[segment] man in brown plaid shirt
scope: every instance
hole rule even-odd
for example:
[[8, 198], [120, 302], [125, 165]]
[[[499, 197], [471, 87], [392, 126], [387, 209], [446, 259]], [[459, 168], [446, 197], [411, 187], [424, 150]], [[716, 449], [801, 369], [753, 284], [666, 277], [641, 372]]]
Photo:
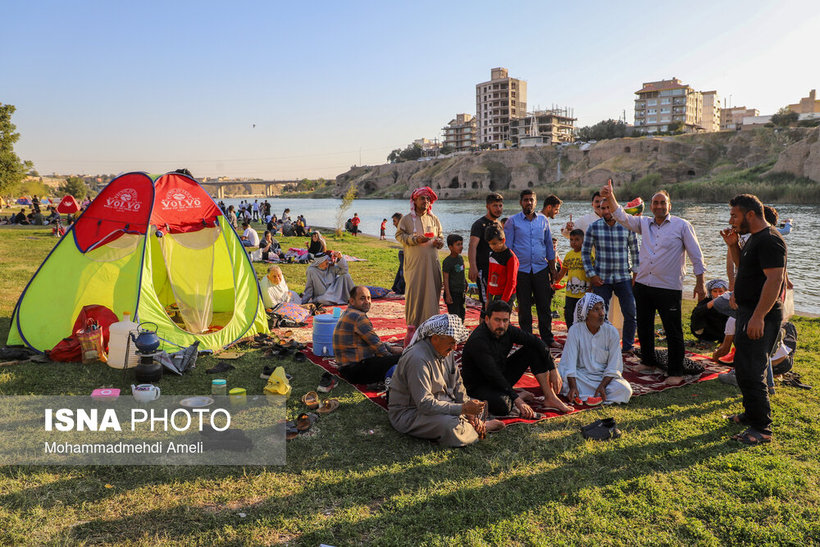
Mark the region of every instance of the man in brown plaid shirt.
[[340, 317], [333, 333], [333, 347], [335, 357], [341, 376], [353, 384], [366, 384], [383, 382], [387, 371], [398, 362], [402, 352], [402, 348], [382, 342], [376, 333], [370, 320], [366, 315], [371, 307], [371, 294], [366, 286], [354, 286], [350, 293], [348, 307]]

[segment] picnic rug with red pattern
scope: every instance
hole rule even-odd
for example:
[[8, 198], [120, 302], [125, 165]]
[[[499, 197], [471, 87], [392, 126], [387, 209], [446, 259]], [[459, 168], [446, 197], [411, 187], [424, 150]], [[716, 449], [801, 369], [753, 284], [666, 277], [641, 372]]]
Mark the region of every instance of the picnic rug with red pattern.
[[[642, 366], [638, 357], [629, 357], [624, 360], [623, 376], [632, 386], [634, 397], [686, 386], [696, 383], [714, 379], [720, 374], [729, 371], [729, 367], [717, 364], [707, 356], [687, 351], [685, 357], [689, 363], [703, 365], [704, 371], [699, 374], [685, 376], [682, 384], [675, 386], [664, 385], [665, 376], [660, 374], [643, 374], [636, 371]], [[375, 300], [368, 315], [376, 331], [384, 341], [398, 343], [403, 341], [406, 330], [404, 318], [404, 298], [399, 298]], [[344, 381], [339, 375], [334, 358], [313, 355], [311, 338], [312, 330], [312, 319], [306, 328], [298, 329], [301, 336], [293, 335], [301, 342], [307, 343], [307, 347], [303, 352], [311, 362]], [[566, 415], [544, 407], [537, 400], [529, 406], [544, 416], [537, 420], [530, 420], [517, 417], [500, 417], [506, 424], [519, 423], [535, 423], [542, 420]], [[375, 391], [367, 385], [350, 384], [373, 403], [386, 410], [387, 400], [383, 391]], [[537, 397], [544, 396], [533, 374], [527, 371], [514, 387], [527, 390]], [[471, 330], [476, 327], [480, 319], [480, 312], [478, 306], [468, 306], [464, 324]], [[556, 340], [563, 345], [566, 338], [566, 325], [561, 321], [553, 320], [553, 333]], [[463, 345], [459, 345], [454, 352], [455, 361], [460, 366]], [[550, 348], [551, 353], [557, 364], [563, 351], [559, 348]], [[575, 409], [572, 413], [595, 408], [587, 405], [572, 405]], [[446, 313], [446, 306], [442, 305], [441, 313]]]

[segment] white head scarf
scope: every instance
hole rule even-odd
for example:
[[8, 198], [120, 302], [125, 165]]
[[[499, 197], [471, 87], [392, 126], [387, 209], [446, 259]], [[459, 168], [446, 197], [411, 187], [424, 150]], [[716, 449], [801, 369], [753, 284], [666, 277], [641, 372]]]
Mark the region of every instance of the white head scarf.
[[433, 335], [449, 336], [455, 339], [456, 343], [461, 343], [466, 340], [469, 335], [469, 331], [464, 327], [460, 317], [452, 314], [442, 314], [431, 317], [420, 325], [415, 332], [407, 348], [411, 347], [414, 344]]
[[709, 281], [706, 285], [707, 292], [711, 292], [711, 290], [718, 288], [723, 288], [724, 290], [728, 290], [728, 283], [721, 279], [714, 279]]
[[577, 302], [574, 313], [574, 323], [584, 323], [590, 310], [599, 302], [604, 304], [603, 298], [593, 293], [585, 293], [585, 295]]

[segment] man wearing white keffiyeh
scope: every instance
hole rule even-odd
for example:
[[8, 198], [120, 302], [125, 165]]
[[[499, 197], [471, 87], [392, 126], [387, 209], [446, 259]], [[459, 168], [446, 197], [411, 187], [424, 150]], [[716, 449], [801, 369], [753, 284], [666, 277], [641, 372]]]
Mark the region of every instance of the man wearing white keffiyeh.
[[606, 403], [627, 403], [632, 395], [632, 387], [622, 376], [623, 365], [620, 346], [620, 336], [617, 330], [606, 318], [603, 299], [593, 293], [586, 293], [577, 303], [574, 316], [574, 323], [569, 331], [558, 368], [563, 381], [562, 394], [572, 401], [577, 397], [585, 401], [591, 397], [600, 397]]
[[458, 316], [443, 314], [432, 317], [420, 325], [402, 356], [391, 379], [388, 408], [390, 423], [397, 431], [421, 438], [438, 441], [442, 446], [455, 447], [465, 446], [476, 442], [485, 432], [503, 428], [503, 423], [497, 420], [481, 421], [478, 417], [484, 411], [484, 403], [468, 397], [452, 355], [457, 343], [464, 341], [468, 333]]

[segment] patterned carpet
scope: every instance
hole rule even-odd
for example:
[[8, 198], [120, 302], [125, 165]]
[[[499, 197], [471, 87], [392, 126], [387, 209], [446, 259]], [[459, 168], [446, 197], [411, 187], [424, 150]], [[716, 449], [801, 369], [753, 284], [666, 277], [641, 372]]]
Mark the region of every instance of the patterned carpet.
[[[705, 369], [702, 374], [686, 376], [684, 383], [678, 386], [668, 386], [663, 383], [665, 375], [642, 374], [636, 371], [640, 366], [639, 358], [631, 357], [624, 361], [624, 378], [629, 381], [633, 389], [633, 396], [640, 396], [713, 379], [730, 368], [715, 363], [706, 356], [687, 351], [686, 357], [689, 362], [702, 365]], [[376, 331], [383, 340], [399, 343], [403, 340], [406, 330], [404, 319], [404, 298], [399, 298], [375, 300], [368, 314]], [[293, 338], [309, 345], [304, 352], [310, 361], [329, 372], [338, 375], [335, 360], [331, 357], [323, 358], [312, 354], [312, 317], [307, 326], [293, 330]], [[526, 373], [514, 387], [529, 391], [539, 398], [542, 394], [535, 378], [531, 373]], [[386, 400], [383, 393], [374, 391], [363, 385], [353, 385], [371, 401], [386, 410]], [[464, 325], [471, 329], [476, 327], [480, 318], [478, 305], [468, 306]], [[564, 343], [566, 336], [566, 328], [563, 322], [555, 320], [553, 324], [553, 332], [557, 341]], [[544, 414], [544, 419], [564, 415], [555, 411], [542, 407], [537, 402], [532, 405], [535, 411]], [[507, 423], [534, 423], [540, 420], [526, 420], [515, 417], [507, 417], [502, 419]], [[560, 360], [562, 349], [551, 348], [551, 353], [557, 364]], [[462, 347], [455, 349], [455, 361], [460, 364]], [[574, 412], [586, 410], [592, 407], [584, 405], [576, 407]], [[446, 314], [446, 307], [442, 305], [441, 312]], [[515, 313], [512, 321], [517, 324]]]

